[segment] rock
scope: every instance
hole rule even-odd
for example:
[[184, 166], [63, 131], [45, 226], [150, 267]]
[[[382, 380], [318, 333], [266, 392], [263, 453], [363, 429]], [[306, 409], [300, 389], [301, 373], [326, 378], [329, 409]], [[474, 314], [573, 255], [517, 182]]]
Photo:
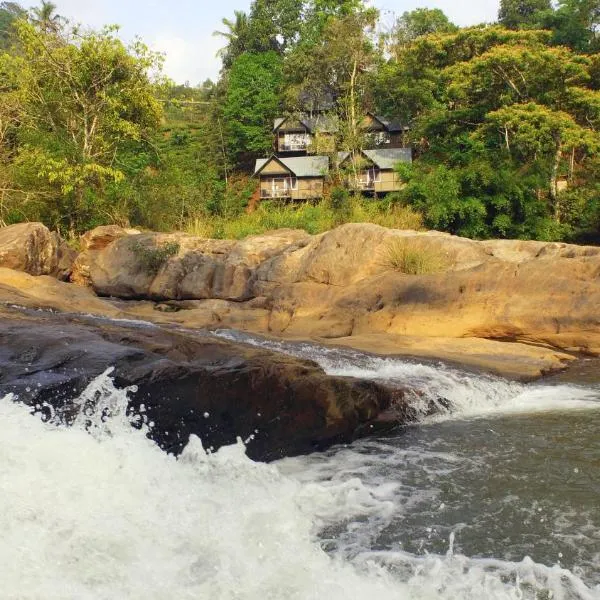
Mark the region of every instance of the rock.
[[113, 242], [124, 237], [141, 234], [137, 229], [127, 229], [114, 225], [100, 226], [92, 230], [87, 232], [80, 237], [80, 242], [81, 252], [74, 262], [70, 279], [72, 282], [82, 286], [90, 286], [90, 264], [94, 259], [94, 254], [104, 249]]
[[[553, 243], [498, 240], [479, 242], [436, 232], [396, 231], [369, 224], [349, 224], [317, 236], [286, 230], [241, 241], [207, 240], [181, 234], [145, 234], [117, 239], [94, 253], [89, 266], [91, 283], [98, 294], [128, 300], [119, 307], [131, 317], [195, 328], [235, 328], [265, 335], [340, 344], [381, 353], [435, 357], [526, 380], [560, 369], [573, 360], [573, 353], [600, 356], [600, 248]], [[415, 276], [400, 272], [389, 262], [389, 250], [399, 243], [417, 252], [442, 257], [437, 272]], [[160, 255], [168, 243], [177, 247], [177, 252], [163, 258], [155, 271], [144, 267], [144, 257]], [[153, 310], [152, 301], [168, 304], [175, 302], [183, 309], [172, 313]]]
[[[94, 378], [113, 365], [115, 383], [119, 388], [134, 385], [139, 389], [130, 397], [130, 409], [136, 414], [144, 404], [148, 419], [156, 424], [149, 434], [163, 449], [178, 454], [192, 434], [199, 436], [206, 448], [233, 444], [238, 436], [246, 439], [248, 455], [256, 460], [270, 460], [323, 448], [333, 443], [350, 441], [357, 435], [370, 432], [366, 425], [391, 405], [392, 392], [372, 382], [327, 376], [315, 363], [207, 337], [165, 330], [157, 326], [135, 326], [89, 318], [0, 308], [0, 397], [13, 393], [17, 399], [31, 406], [47, 404], [69, 421], [79, 409], [73, 401]], [[396, 392], [395, 403], [400, 401]]]
[[35, 276], [50, 275], [63, 279], [68, 278], [76, 253], [56, 234], [51, 232], [42, 223], [23, 223], [0, 228], [0, 267], [12, 269], [25, 272]]
[[0, 303], [25, 307], [33, 309], [45, 309], [53, 311], [68, 312], [105, 316], [113, 318], [124, 318], [125, 314], [113, 305], [99, 298], [90, 290], [59, 281], [49, 276], [41, 276], [35, 277], [22, 272], [4, 268], [0, 268]]
[[[213, 299], [241, 302], [254, 298], [253, 286], [257, 267], [270, 258], [301, 246], [311, 237], [303, 231], [283, 230], [268, 234], [250, 237], [242, 241], [220, 240], [208, 240], [183, 234], [144, 234], [137, 236], [133, 242], [130, 238], [117, 239], [100, 252], [87, 254], [89, 262], [86, 275], [94, 290], [101, 295], [131, 299], [174, 300]], [[157, 270], [148, 268], [148, 257], [155, 257], [158, 261]], [[168, 253], [167, 248], [177, 252]]]
[[80, 238], [80, 244], [82, 252], [102, 250], [115, 240], [131, 235], [138, 235], [141, 231], [134, 229], [128, 229], [115, 225], [110, 225], [106, 226], [100, 226], [83, 234]]

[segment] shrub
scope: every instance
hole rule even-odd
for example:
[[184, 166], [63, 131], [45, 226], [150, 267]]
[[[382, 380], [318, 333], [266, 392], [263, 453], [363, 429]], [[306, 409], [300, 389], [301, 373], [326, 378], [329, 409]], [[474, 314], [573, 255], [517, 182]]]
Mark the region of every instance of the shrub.
[[131, 246], [131, 250], [138, 260], [141, 268], [149, 274], [156, 274], [167, 260], [178, 253], [180, 248], [179, 244], [175, 242], [168, 242], [160, 246], [154, 247], [144, 245], [136, 240]]
[[400, 239], [395, 239], [387, 245], [385, 251], [384, 264], [387, 268], [404, 273], [408, 275], [418, 275], [438, 273], [445, 270], [451, 266], [451, 260], [440, 251], [432, 248], [428, 248], [411, 241]]

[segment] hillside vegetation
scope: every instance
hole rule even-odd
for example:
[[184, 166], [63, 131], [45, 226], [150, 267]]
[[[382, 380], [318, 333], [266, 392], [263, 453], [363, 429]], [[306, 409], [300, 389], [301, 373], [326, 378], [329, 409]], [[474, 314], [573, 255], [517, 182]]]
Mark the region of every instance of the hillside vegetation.
[[[600, 234], [600, 134], [600, 67], [599, 48], [600, 0], [502, 0], [497, 23], [459, 29], [439, 9], [420, 9], [403, 14], [391, 29], [383, 27], [379, 13], [361, 0], [253, 0], [249, 10], [223, 19], [222, 69], [218, 82], [207, 81], [195, 87], [176, 85], [161, 75], [162, 58], [139, 41], [125, 47], [114, 27], [92, 32], [69, 24], [49, 1], [28, 12], [14, 2], [0, 2], [0, 225], [36, 219], [68, 236], [107, 222], [162, 231], [181, 229], [218, 237], [239, 237], [277, 227], [299, 227], [314, 233], [348, 221], [369, 221], [392, 227], [433, 228], [473, 238], [501, 237], [595, 242]], [[257, 183], [251, 177], [254, 159], [272, 153], [272, 119], [309, 110], [325, 112], [339, 124], [335, 148], [359, 151], [366, 144], [359, 125], [369, 111], [409, 124], [415, 161], [399, 171], [406, 184], [401, 192], [382, 199], [360, 199], [338, 192], [339, 174], [332, 172], [324, 200], [310, 205], [262, 204], [255, 213], [246, 214]]]

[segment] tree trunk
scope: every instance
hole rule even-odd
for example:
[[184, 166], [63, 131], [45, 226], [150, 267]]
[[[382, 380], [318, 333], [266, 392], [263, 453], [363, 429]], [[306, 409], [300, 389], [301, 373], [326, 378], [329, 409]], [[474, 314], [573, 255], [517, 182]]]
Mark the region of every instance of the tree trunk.
[[558, 224], [561, 222], [561, 211], [558, 186], [558, 177], [561, 159], [562, 159], [562, 142], [560, 138], [556, 138], [556, 151], [552, 168], [550, 183], [550, 196], [553, 202], [554, 218]]

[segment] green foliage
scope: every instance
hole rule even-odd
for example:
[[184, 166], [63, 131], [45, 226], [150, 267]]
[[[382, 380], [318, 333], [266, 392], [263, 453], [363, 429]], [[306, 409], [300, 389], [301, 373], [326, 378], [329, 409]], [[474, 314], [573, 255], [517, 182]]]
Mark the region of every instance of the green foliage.
[[552, 5], [551, 0], [501, 0], [498, 18], [499, 22], [504, 26], [510, 29], [532, 28], [540, 28], [547, 19], [552, 10]]
[[181, 246], [175, 242], [168, 242], [162, 245], [155, 247], [149, 246], [135, 240], [130, 246], [130, 249], [136, 258], [141, 269], [148, 274], [155, 275], [170, 258], [177, 255]]
[[442, 10], [438, 9], [419, 8], [412, 11], [404, 12], [397, 22], [393, 36], [392, 44], [404, 47], [416, 39], [422, 36], [437, 33], [451, 33], [457, 31], [458, 27], [451, 22]]
[[451, 265], [451, 259], [440, 251], [411, 240], [411, 241], [396, 238], [387, 245], [384, 251], [384, 258], [383, 263], [385, 267], [409, 275], [421, 275], [434, 274], [448, 269]]
[[53, 5], [46, 3], [39, 10], [33, 23], [17, 20], [15, 27], [19, 48], [17, 53], [0, 55], [0, 70], [4, 75], [5, 86], [0, 89], [0, 105], [7, 104], [15, 112], [12, 124], [0, 139], [12, 159], [12, 188], [17, 190], [16, 202], [30, 190], [40, 197], [53, 197], [52, 203], [43, 206], [39, 216], [54, 227], [71, 232], [79, 231], [98, 221], [99, 213], [93, 199], [108, 186], [117, 184], [126, 178], [118, 160], [119, 154], [130, 143], [142, 148], [149, 133], [156, 129], [161, 117], [161, 109], [154, 95], [147, 71], [157, 66], [158, 57], [138, 43], [128, 50], [117, 38], [114, 29], [83, 33], [64, 25], [62, 20], [53, 14]]
[[282, 80], [282, 59], [276, 52], [270, 51], [261, 54], [245, 53], [235, 60], [228, 76], [228, 83], [223, 106], [223, 119], [226, 125], [229, 149], [232, 155], [238, 159], [243, 159], [245, 153], [254, 157], [267, 152], [272, 148], [272, 124], [279, 111]]
[[208, 238], [242, 239], [248, 236], [261, 234], [271, 230], [284, 228], [303, 229], [311, 234], [322, 233], [344, 223], [359, 222], [368, 222], [391, 228], [416, 230], [422, 228], [422, 221], [420, 215], [409, 208], [384, 202], [354, 198], [349, 200], [348, 207], [343, 219], [340, 219], [340, 212], [333, 209], [330, 202], [325, 201], [315, 204], [292, 205], [273, 202], [263, 202], [256, 211], [249, 213], [244, 212], [236, 217], [225, 218], [212, 216], [199, 217], [190, 221], [185, 229], [188, 233]]
[[[187, 228], [216, 237], [240, 237], [278, 227], [300, 227], [315, 233], [345, 222], [363, 221], [416, 230], [423, 225], [466, 236], [596, 240], [600, 235], [600, 61], [597, 53], [600, 0], [502, 0], [498, 24], [457, 29], [440, 10], [422, 8], [402, 14], [391, 34], [382, 36], [377, 11], [363, 0], [252, 0], [248, 10], [223, 21], [223, 68], [219, 82], [180, 86], [155, 76], [162, 60], [139, 42], [126, 49], [113, 27], [94, 32], [70, 26], [47, 0], [28, 13], [14, 2], [0, 2], [0, 224], [37, 219], [68, 234], [109, 222], [165, 231]], [[338, 150], [359, 151], [368, 143], [361, 126], [368, 111], [410, 124], [415, 163], [398, 168], [405, 187], [383, 200], [367, 201], [340, 187], [354, 175], [355, 165], [335, 170], [329, 183], [336, 185], [320, 204], [297, 206], [263, 203], [253, 212], [257, 182], [249, 176], [256, 158], [271, 154], [273, 118], [323, 109], [338, 125], [335, 139], [328, 138], [325, 151], [335, 164]]]
[[0, 52], [4, 50], [8, 50], [14, 42], [14, 35], [13, 26], [16, 21], [25, 17], [26, 13], [25, 9], [15, 2], [0, 2]]

